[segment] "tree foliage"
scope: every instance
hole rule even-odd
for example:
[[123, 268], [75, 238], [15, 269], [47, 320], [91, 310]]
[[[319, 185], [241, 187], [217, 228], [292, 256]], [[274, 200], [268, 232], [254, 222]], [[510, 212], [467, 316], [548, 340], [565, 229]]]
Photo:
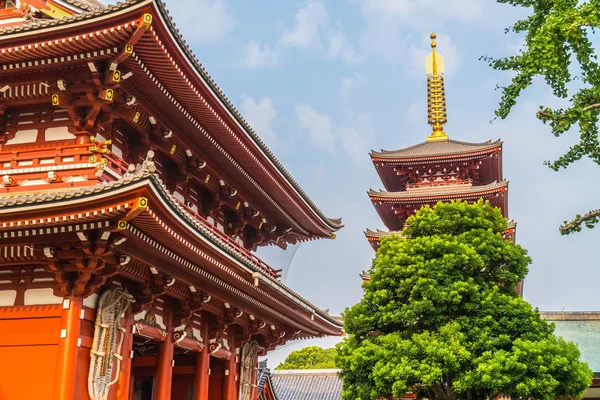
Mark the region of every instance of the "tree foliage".
[[[496, 111], [496, 115], [503, 119], [507, 117], [524, 89], [531, 85], [535, 77], [543, 77], [558, 98], [570, 98], [569, 108], [552, 109], [541, 105], [537, 117], [545, 124], [549, 124], [554, 135], [558, 137], [578, 126], [579, 134], [579, 142], [568, 149], [565, 154], [553, 161], [545, 163], [551, 168], [557, 171], [584, 157], [588, 157], [600, 165], [600, 144], [598, 138], [598, 122], [600, 110], [600, 67], [589, 35], [600, 26], [600, 0], [581, 1], [575, 0], [497, 0], [501, 3], [530, 8], [532, 12], [529, 17], [514, 24], [507, 32], [525, 33], [525, 45], [519, 54], [499, 59], [484, 57], [494, 69], [515, 71], [516, 75], [509, 86], [504, 88], [499, 107]], [[560, 230], [563, 235], [581, 231], [582, 225], [592, 229], [600, 220], [600, 209], [576, 216], [572, 221], [565, 221]], [[570, 95], [568, 86], [575, 79], [579, 80], [579, 90]]]
[[502, 234], [508, 225], [499, 210], [481, 201], [472, 205], [465, 202], [439, 203], [434, 207], [424, 207], [408, 220], [402, 235], [411, 239], [394, 236], [383, 239], [370, 270], [371, 281], [364, 283], [364, 299], [344, 312], [345, 329], [349, 336], [338, 346], [337, 364], [344, 381], [343, 398], [361, 400], [399, 397], [410, 391], [431, 399], [487, 399], [502, 394], [515, 399], [549, 399], [578, 397], [591, 382], [592, 372], [585, 363], [579, 362], [579, 348], [553, 335], [553, 326], [540, 318], [539, 312], [517, 295], [513, 288], [525, 277], [530, 259], [523, 248], [503, 239]]
[[279, 364], [275, 369], [280, 370], [307, 369], [322, 369], [335, 368], [334, 359], [337, 351], [333, 348], [326, 349], [316, 346], [310, 346], [291, 352], [283, 363]]

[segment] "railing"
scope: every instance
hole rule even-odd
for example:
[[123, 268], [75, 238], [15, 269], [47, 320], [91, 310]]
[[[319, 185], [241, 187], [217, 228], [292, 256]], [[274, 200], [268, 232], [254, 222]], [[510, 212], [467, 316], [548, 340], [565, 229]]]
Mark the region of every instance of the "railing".
[[472, 179], [467, 179], [463, 180], [441, 180], [429, 181], [423, 182], [425, 181], [420, 181], [415, 183], [411, 183], [406, 185], [406, 190], [410, 190], [427, 189], [445, 187], [451, 186], [458, 187], [468, 187], [472, 186]]

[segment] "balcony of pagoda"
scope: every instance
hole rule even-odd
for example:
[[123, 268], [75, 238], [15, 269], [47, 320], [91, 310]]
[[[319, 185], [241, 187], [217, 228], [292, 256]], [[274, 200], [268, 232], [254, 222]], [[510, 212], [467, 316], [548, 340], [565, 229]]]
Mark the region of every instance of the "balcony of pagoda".
[[463, 200], [474, 202], [482, 198], [489, 201], [494, 206], [499, 208], [505, 217], [508, 211], [507, 200], [508, 181], [502, 181], [482, 186], [462, 186], [458, 185], [432, 189], [416, 189], [397, 192], [376, 191], [370, 190], [369, 195], [374, 206], [387, 228], [393, 231], [398, 231], [402, 230], [407, 219], [423, 206], [428, 205], [432, 206], [441, 201]]

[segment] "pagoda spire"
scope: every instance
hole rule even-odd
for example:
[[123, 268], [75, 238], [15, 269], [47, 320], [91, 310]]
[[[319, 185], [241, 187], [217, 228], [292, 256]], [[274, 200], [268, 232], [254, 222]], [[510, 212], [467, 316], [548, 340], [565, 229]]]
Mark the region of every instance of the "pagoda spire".
[[448, 135], [443, 131], [443, 127], [447, 122], [445, 95], [443, 75], [444, 71], [444, 65], [443, 56], [436, 52], [436, 34], [433, 33], [429, 36], [432, 40], [431, 44], [432, 52], [426, 57], [427, 90], [428, 104], [428, 122], [431, 126], [433, 131], [431, 135], [426, 139], [430, 141], [437, 140], [448, 140]]

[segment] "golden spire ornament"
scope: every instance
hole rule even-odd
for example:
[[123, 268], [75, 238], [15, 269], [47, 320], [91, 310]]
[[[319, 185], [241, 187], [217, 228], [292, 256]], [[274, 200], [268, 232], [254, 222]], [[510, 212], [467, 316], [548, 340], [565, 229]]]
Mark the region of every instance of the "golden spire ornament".
[[444, 63], [442, 55], [436, 52], [436, 33], [429, 35], [432, 40], [431, 44], [432, 52], [426, 57], [427, 90], [428, 104], [428, 122], [432, 127], [433, 133], [428, 136], [427, 140], [447, 140], [448, 136], [443, 130], [443, 125], [447, 123], [446, 105], [443, 75], [444, 71]]

